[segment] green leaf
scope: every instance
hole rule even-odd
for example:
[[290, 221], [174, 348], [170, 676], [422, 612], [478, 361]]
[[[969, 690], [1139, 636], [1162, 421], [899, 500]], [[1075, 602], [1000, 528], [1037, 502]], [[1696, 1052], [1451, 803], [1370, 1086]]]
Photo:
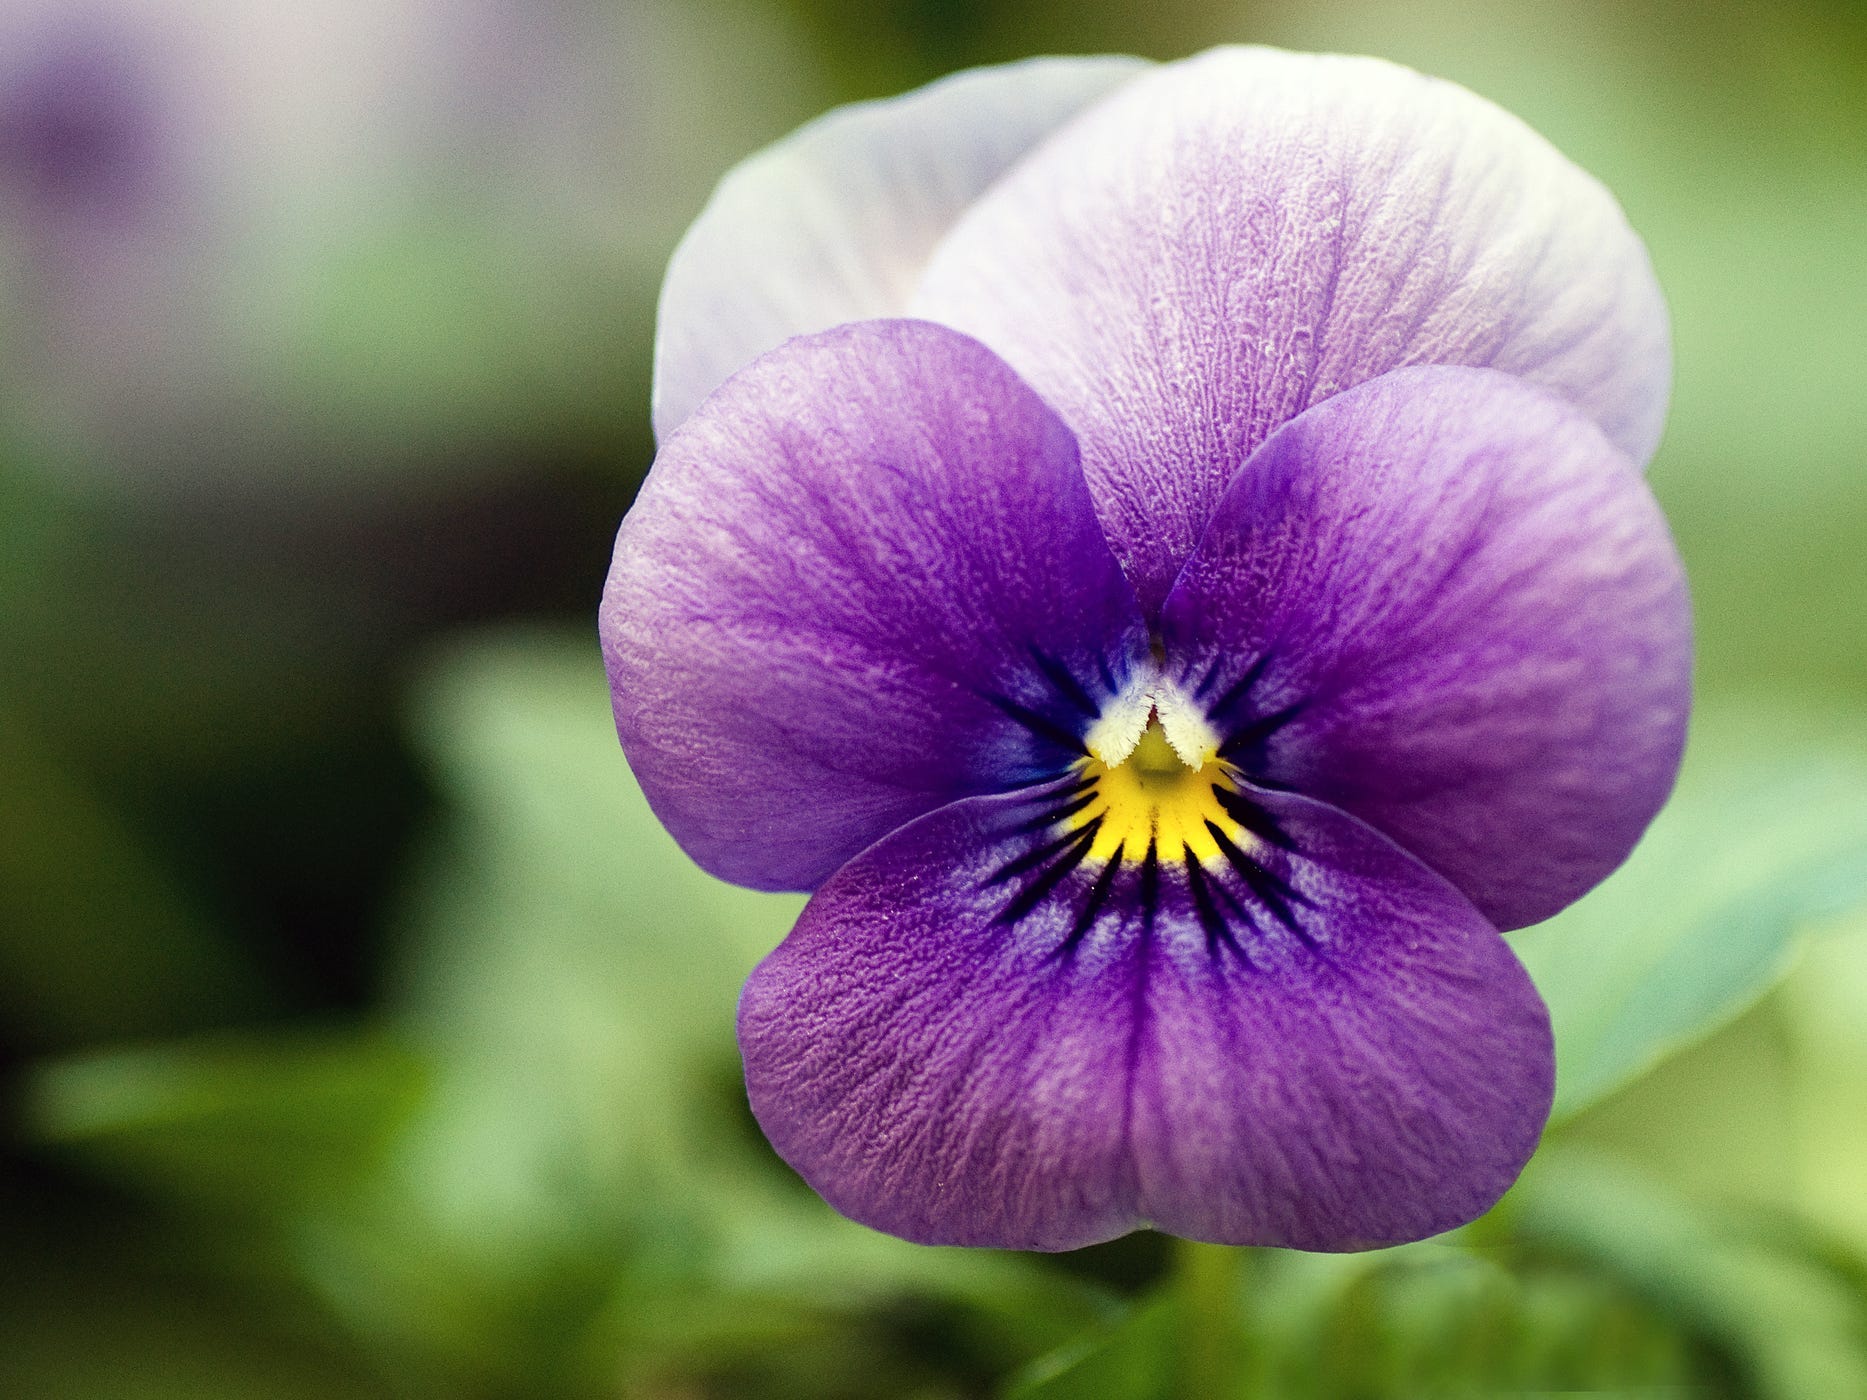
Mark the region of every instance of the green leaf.
[[1569, 1251], [1630, 1286], [1728, 1355], [1742, 1368], [1755, 1394], [1768, 1400], [1867, 1394], [1867, 1314], [1849, 1282], [1791, 1237], [1777, 1238], [1747, 1225], [1743, 1218], [1698, 1206], [1611, 1158], [1560, 1148], [1540, 1155], [1510, 1196], [1512, 1229], [1523, 1240]]
[[[733, 995], [746, 970], [788, 930], [802, 904], [801, 897], [764, 895], [727, 885], [695, 867], [661, 826], [627, 768], [616, 738], [600, 653], [594, 639], [546, 632], [513, 631], [484, 637], [441, 656], [416, 688], [415, 729], [458, 808], [466, 843], [447, 854], [458, 860], [429, 881], [447, 884], [466, 874], [517, 900], [537, 900], [546, 908], [491, 912], [483, 943], [508, 955], [545, 945], [547, 958], [567, 955], [617, 975], [630, 1010], [676, 1026], [702, 1003]], [[461, 995], [466, 981], [485, 977], [483, 966], [456, 976], [423, 959], [428, 947], [456, 956], [466, 931], [447, 925], [426, 930], [429, 943], [417, 945], [412, 991], [422, 994], [421, 978], [437, 979], [442, 997]], [[515, 926], [503, 917], [512, 911], [531, 916]]]
[[1706, 1199], [1760, 1209], [1796, 1210], [1796, 1182], [1789, 1165], [1795, 1157], [1796, 1127], [1788, 1100], [1792, 1066], [1779, 997], [1771, 994], [1732, 1021], [1561, 1124], [1545, 1142], [1606, 1152], [1666, 1182], [1669, 1188]]
[[0, 1393], [26, 1400], [327, 1400], [336, 1395], [351, 1400], [405, 1400], [407, 1389], [386, 1384], [364, 1364], [335, 1347], [321, 1348], [261, 1333], [262, 1320], [227, 1304], [211, 1305], [169, 1283], [146, 1280], [127, 1288], [120, 1278], [96, 1278], [49, 1295], [42, 1289], [24, 1297], [0, 1292]]
[[697, 869], [660, 826], [628, 771], [616, 739], [601, 659], [594, 638], [516, 631], [484, 638], [440, 657], [418, 687], [414, 724], [455, 810], [449, 831], [431, 851], [406, 903], [399, 997], [410, 1032], [431, 1047], [441, 1071], [435, 1104], [411, 1145], [413, 1173], [428, 1172], [428, 1202], [479, 1237], [556, 1222], [581, 1229], [580, 1210], [597, 1201], [629, 1201], [652, 1215], [657, 1192], [691, 1196], [718, 1154], [701, 1146], [753, 1140], [744, 1120], [733, 1033], [738, 988], [752, 965], [787, 932], [803, 901], [733, 888]]
[[1803, 961], [1782, 988], [1785, 1029], [1791, 1052], [1789, 1095], [1795, 1147], [1795, 1176], [1800, 1204], [1813, 1220], [1846, 1241], [1867, 1260], [1867, 1169], [1867, 1081], [1867, 918], [1858, 915], [1852, 924], [1811, 945]]
[[108, 1199], [80, 1198], [79, 1209], [59, 1209], [60, 1196], [25, 1192], [0, 1204], [0, 1395], [19, 1400], [329, 1400], [415, 1400], [419, 1392], [388, 1381], [356, 1345], [318, 1316], [301, 1290], [264, 1269], [242, 1267], [230, 1278], [223, 1269], [205, 1267], [198, 1233], [124, 1210]]
[[1557, 918], [1514, 935], [1512, 941], [1549, 1005], [1556, 1032], [1558, 1064], [1557, 1118], [1572, 1114], [1737, 1016], [1779, 980], [1792, 964], [1801, 938], [1812, 926], [1867, 903], [1867, 759], [1849, 719], [1759, 699], [1701, 703], [1677, 792], [1627, 864], [1596, 891]]
[[1211, 1375], [1190, 1389], [1188, 1308], [1211, 1305], [1186, 1288], [1169, 1286], [1116, 1321], [1099, 1326], [1033, 1362], [1013, 1379], [1010, 1397], [1199, 1396], [1204, 1400], [1273, 1396], [1283, 1400], [1417, 1400], [1434, 1397], [1575, 1393], [1651, 1397], [1700, 1392], [1691, 1385], [1702, 1378], [1687, 1335], [1615, 1276], [1503, 1244], [1476, 1249], [1459, 1238], [1351, 1255], [1315, 1255], [1273, 1250], [1247, 1251], [1243, 1286], [1234, 1293], [1236, 1339], [1227, 1347], [1229, 1379]]
[[209, 1210], [284, 1219], [309, 1205], [335, 1198], [379, 1168], [423, 1089], [424, 1069], [406, 1048], [379, 1034], [300, 1033], [265, 1038], [229, 1035], [156, 1047], [94, 1053], [50, 1062], [36, 1068], [27, 1079], [23, 1119], [28, 1140], [140, 1190]]
[[168, 869], [147, 851], [127, 824], [33, 738], [22, 719], [0, 706], [0, 955], [0, 1016], [14, 1037], [37, 1050], [55, 1049], [89, 1040], [176, 1033], [249, 1011], [265, 1001], [259, 976]]
[[1174, 1296], [1164, 1295], [1139, 1303], [1119, 1320], [1093, 1331], [1033, 1361], [1012, 1379], [1005, 1392], [1006, 1400], [1162, 1400], [1172, 1394], [1176, 1372], [1175, 1348], [1180, 1336], [1180, 1309]]
[[1648, 1397], [1673, 1394], [1696, 1378], [1693, 1357], [1680, 1331], [1610, 1276], [1522, 1250], [1500, 1237], [1480, 1247], [1463, 1235], [1398, 1248], [1341, 1256], [1265, 1251], [1256, 1254], [1246, 1291], [1246, 1363], [1240, 1383], [1231, 1393], [1241, 1397], [1276, 1396], [1281, 1400], [1416, 1400], [1434, 1397], [1580, 1393]]

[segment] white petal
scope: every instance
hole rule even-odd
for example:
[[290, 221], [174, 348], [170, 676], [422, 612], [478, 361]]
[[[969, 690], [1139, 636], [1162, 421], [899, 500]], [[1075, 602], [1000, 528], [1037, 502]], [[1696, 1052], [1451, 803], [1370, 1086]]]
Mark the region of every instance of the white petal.
[[1659, 438], [1670, 384], [1667, 315], [1645, 251], [1609, 192], [1517, 119], [1464, 89], [1379, 60], [1234, 47], [1153, 70], [1070, 124], [973, 204], [932, 257], [911, 310], [976, 336], [1004, 356], [1076, 431], [1104, 527], [1147, 606], [1158, 604], [1196, 541], [1229, 476], [1274, 429], [1324, 398], [1397, 368], [1426, 363], [1497, 368], [1553, 390], [1586, 413], [1637, 463], [1649, 458]]
[[900, 315], [934, 246], [967, 207], [1012, 164], [1063, 122], [1147, 67], [1145, 59], [1105, 56], [1039, 59], [958, 73], [902, 96], [838, 108], [746, 160], [727, 175], [671, 259], [661, 296], [655, 357], [654, 426], [665, 437], [728, 375], [789, 338], [853, 320]]

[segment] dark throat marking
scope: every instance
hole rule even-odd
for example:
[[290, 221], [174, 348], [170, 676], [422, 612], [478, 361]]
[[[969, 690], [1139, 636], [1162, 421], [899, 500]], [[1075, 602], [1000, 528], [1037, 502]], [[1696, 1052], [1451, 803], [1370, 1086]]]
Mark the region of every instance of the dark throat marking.
[[1031, 657], [1050, 684], [1069, 704], [1093, 722], [1100, 713], [1100, 707], [1081, 683], [1059, 660], [1034, 645], [1028, 648]]
[[[1297, 911], [1314, 907], [1315, 902], [1245, 850], [1214, 821], [1204, 823], [1225, 863], [1244, 888], [1238, 892], [1216, 878], [1192, 855], [1179, 865], [1209, 956], [1232, 955], [1245, 969], [1260, 970], [1246, 943], [1257, 943], [1264, 933], [1243, 894], [1313, 954], [1326, 952], [1304, 925]], [[1007, 926], [1019, 923], [1085, 863], [1103, 824], [1099, 815], [1001, 863], [986, 880], [986, 888], [1015, 883], [1020, 886], [993, 922]], [[1141, 862], [1126, 861], [1119, 850], [1105, 861], [1053, 956], [1063, 960], [1073, 955], [1110, 905], [1124, 871], [1134, 866], [1135, 896], [1145, 936], [1151, 936], [1158, 915], [1164, 874], [1157, 844], [1151, 840]], [[1013, 829], [1011, 835], [1028, 836], [1062, 823], [1086, 808], [1095, 796], [1078, 783], [1058, 796], [1067, 798]], [[1294, 851], [1294, 843], [1271, 818], [1235, 795], [1226, 811], [1277, 849]]]
[[1087, 750], [1081, 735], [1037, 711], [1007, 697], [989, 692], [981, 692], [984, 699], [1034, 735], [1074, 755], [1086, 754]]
[[1215, 783], [1213, 789], [1216, 799], [1229, 817], [1240, 826], [1273, 847], [1288, 852], [1294, 852], [1297, 846], [1269, 814], [1248, 801], [1238, 793]]
[[1253, 720], [1245, 726], [1230, 733], [1218, 750], [1219, 756], [1229, 760], [1260, 749], [1275, 734], [1304, 711], [1307, 702], [1299, 701]]
[[998, 923], [1012, 924], [1022, 919], [1086, 858], [1099, 829], [1100, 821], [1096, 819], [1088, 823], [1078, 832], [1072, 833], [1066, 845], [1062, 849], [1046, 848], [1044, 858], [1050, 862], [998, 916]]
[[[1236, 883], [1216, 877], [1189, 851], [1181, 872], [1209, 958], [1228, 956], [1250, 971], [1262, 967], [1249, 950], [1265, 936], [1256, 910], [1261, 910], [1312, 953], [1327, 955], [1297, 914], [1315, 902], [1247, 851], [1214, 820], [1203, 824]], [[987, 887], [1016, 883], [1018, 888], [993, 922], [1010, 927], [1024, 919], [1086, 862], [1104, 822], [1100, 814], [1004, 861], [986, 880]], [[1159, 913], [1163, 874], [1158, 842], [1151, 838], [1140, 862], [1126, 857], [1119, 845], [1102, 863], [1052, 958], [1070, 959], [1114, 902], [1123, 875], [1131, 875], [1142, 937], [1151, 940]], [[1078, 756], [1089, 753], [1082, 735], [1071, 728], [1076, 716], [1092, 722], [1100, 711], [1088, 687], [1057, 658], [1032, 644], [1029, 654], [1069, 717], [983, 690], [980, 696], [1039, 739]], [[1240, 754], [1261, 753], [1266, 742], [1305, 710], [1303, 700], [1238, 724], [1234, 712], [1243, 707], [1273, 658], [1261, 653], [1206, 710], [1227, 734], [1217, 756], [1235, 764]], [[1030, 838], [1065, 827], [1094, 806], [1100, 779], [1088, 776], [1055, 788], [1056, 776], [1032, 784], [1050, 789], [1032, 797], [1038, 808], [1008, 834]], [[1213, 783], [1210, 792], [1227, 818], [1266, 846], [1293, 854], [1297, 844], [1273, 817], [1226, 783]], [[1225, 668], [1222, 657], [1210, 664], [1191, 693], [1202, 699], [1216, 687]], [[1097, 656], [1101, 682], [1113, 693], [1119, 690], [1106, 657]], [[1286, 790], [1282, 784], [1252, 775], [1251, 780], [1273, 790]]]

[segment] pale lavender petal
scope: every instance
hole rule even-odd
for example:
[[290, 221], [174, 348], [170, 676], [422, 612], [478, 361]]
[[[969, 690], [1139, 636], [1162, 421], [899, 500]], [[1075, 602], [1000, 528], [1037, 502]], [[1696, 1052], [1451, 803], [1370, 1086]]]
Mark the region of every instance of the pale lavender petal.
[[858, 850], [911, 818], [956, 797], [1032, 781], [1080, 755], [1081, 735], [1148, 646], [1135, 601], [1098, 528], [1068, 430], [1000, 360], [968, 337], [924, 322], [863, 322], [791, 341], [732, 378], [666, 443], [620, 533], [599, 619], [622, 745], [655, 811], [697, 862], [726, 879], [763, 888], [812, 888]]
[[1193, 1239], [1329, 1250], [1363, 1248], [1425, 1237], [1474, 1219], [1504, 1191], [1533, 1151], [1553, 1095], [1553, 1048], [1547, 1015], [1530, 981], [1494, 928], [1449, 884], [1356, 819], [1293, 795], [1247, 792], [1269, 840], [1214, 866], [1142, 859], [1097, 866], [1055, 839], [1035, 794], [970, 799], [930, 814], [855, 858], [816, 893], [790, 937], [755, 970], [741, 1000], [739, 1031], [753, 1110], [776, 1148], [831, 1204], [857, 1220], [916, 1241], [1042, 1249], [1073, 1248], [1149, 1224]]
[[662, 294], [656, 345], [654, 424], [663, 439], [728, 375], [789, 337], [860, 319], [901, 316], [932, 248], [971, 202], [1040, 139], [1083, 108], [1146, 69], [1141, 59], [1108, 56], [1036, 59], [956, 74], [900, 97], [838, 108], [744, 162], [727, 175], [671, 260]]
[[1277, 432], [1237, 474], [1162, 614], [1163, 636], [1186, 684], [1210, 706], [1228, 757], [1253, 776], [1335, 804], [1376, 826], [1452, 881], [1502, 928], [1551, 916], [1618, 866], [1665, 799], [1677, 772], [1690, 702], [1690, 609], [1683, 573], [1663, 518], [1637, 470], [1588, 419], [1558, 398], [1495, 371], [1425, 367], [1398, 371], [1313, 408]]
[[1275, 427], [1328, 396], [1397, 367], [1433, 362], [1498, 368], [1549, 387], [1581, 408], [1631, 457], [1644, 463], [1660, 436], [1671, 376], [1666, 312], [1645, 251], [1609, 193], [1516, 119], [1465, 90], [1378, 60], [1228, 48], [1145, 74], [1060, 132], [978, 201], [934, 254], [913, 311], [961, 328], [996, 348], [1075, 429], [1105, 529], [1150, 612], [1162, 600], [1231, 473]]

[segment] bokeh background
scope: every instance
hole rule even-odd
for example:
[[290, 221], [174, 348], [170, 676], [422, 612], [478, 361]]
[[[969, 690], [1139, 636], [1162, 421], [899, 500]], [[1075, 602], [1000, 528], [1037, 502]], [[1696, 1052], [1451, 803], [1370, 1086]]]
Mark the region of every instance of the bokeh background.
[[[0, 1395], [30, 1400], [711, 1400], [715, 1397], [1369, 1397], [1573, 1393], [1825, 1400], [1867, 1396], [1867, 12], [1852, 0], [1149, 0], [0, 0]], [[1061, 1258], [914, 1248], [836, 1219], [772, 1157], [745, 1111], [730, 1028], [736, 986], [799, 904], [721, 887], [692, 869], [648, 815], [613, 742], [592, 622], [611, 535], [653, 453], [646, 414], [654, 289], [670, 246], [729, 163], [825, 107], [1031, 52], [1183, 53], [1231, 40], [1378, 53], [1460, 81], [1521, 114], [1614, 189], [1647, 239], [1676, 316], [1676, 407], [1653, 477], [1691, 570], [1700, 626], [1699, 711], [1680, 793], [1627, 868], [1571, 912], [1518, 938], [1560, 1029], [1561, 1099], [1542, 1153], [1497, 1211], [1454, 1237], [1363, 1257], [1217, 1256], [1144, 1235]]]

